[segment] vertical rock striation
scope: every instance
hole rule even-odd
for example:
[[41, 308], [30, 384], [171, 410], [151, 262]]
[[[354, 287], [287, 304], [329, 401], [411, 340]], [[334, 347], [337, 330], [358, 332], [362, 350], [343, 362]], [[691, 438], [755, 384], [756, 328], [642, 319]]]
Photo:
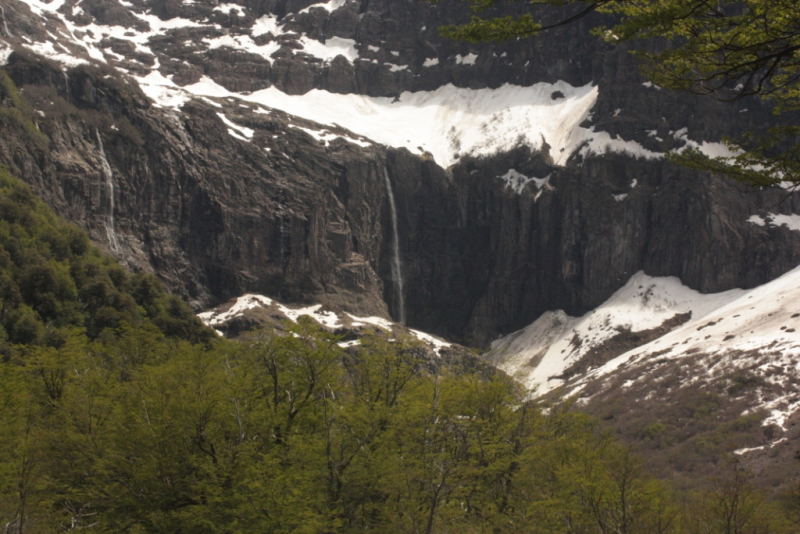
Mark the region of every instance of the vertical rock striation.
[[[428, 155], [380, 146], [332, 124], [322, 125], [277, 110], [228, 97], [190, 98], [174, 109], [147, 99], [132, 76], [149, 76], [182, 86], [212, 81], [229, 91], [250, 92], [273, 86], [288, 94], [303, 95], [314, 89], [400, 99], [404, 91], [434, 90], [448, 85], [474, 89], [564, 81], [576, 87], [599, 84], [599, 97], [582, 128], [638, 143], [644, 151], [661, 152], [685, 145], [686, 139], [714, 141], [772, 120], [757, 102], [743, 102], [731, 113], [719, 105], [643, 85], [630, 53], [586, 37], [592, 19], [557, 31], [547, 38], [475, 46], [440, 39], [436, 27], [469, 16], [457, 2], [385, 1], [332, 3], [325, 8], [305, 0], [242, 4], [241, 10], [198, 2], [149, 1], [141, 6], [99, 0], [96, 5], [64, 10], [79, 29], [90, 23], [121, 26], [134, 33], [176, 16], [185, 21], [149, 38], [146, 50], [125, 39], [110, 36], [97, 43], [107, 63], [88, 57], [66, 68], [19, 45], [3, 67], [26, 100], [25, 121], [4, 120], [0, 135], [0, 163], [32, 186], [57, 212], [87, 229], [92, 238], [135, 269], [152, 272], [199, 310], [251, 291], [291, 303], [318, 303], [363, 315], [394, 315], [414, 327], [477, 345], [531, 323], [541, 312], [556, 308], [579, 314], [603, 302], [639, 269], [655, 276], [676, 276], [691, 287], [707, 292], [760, 285], [800, 263], [800, 233], [783, 226], [751, 224], [750, 216], [800, 211], [795, 194], [748, 191], [722, 178], [677, 168], [666, 162], [617, 153], [593, 154], [585, 144], [560, 167], [546, 142], [537, 152], [523, 145], [482, 159], [462, 153], [454, 166], [444, 170]], [[5, 7], [6, 33], [42, 43], [58, 32], [54, 16], [37, 16], [23, 1]], [[341, 44], [343, 53], [323, 60], [313, 50]], [[250, 30], [263, 20], [274, 22], [274, 29], [257, 35]], [[254, 47], [275, 46], [268, 58], [247, 50], [251, 39]], [[65, 40], [64, 49], [85, 55], [83, 48]], [[528, 180], [511, 187], [505, 178], [514, 175]], [[12, 95], [1, 94], [3, 107], [14, 105]], [[35, 141], [37, 127], [48, 141]], [[554, 90], [553, 103], [565, 97]]]

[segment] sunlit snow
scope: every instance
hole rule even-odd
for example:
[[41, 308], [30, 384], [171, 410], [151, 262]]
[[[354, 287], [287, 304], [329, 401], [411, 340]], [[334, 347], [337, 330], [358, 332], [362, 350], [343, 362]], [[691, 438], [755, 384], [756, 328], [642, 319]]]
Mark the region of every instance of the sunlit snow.
[[[340, 126], [383, 145], [406, 148], [416, 154], [429, 153], [442, 167], [449, 167], [465, 156], [484, 157], [525, 145], [535, 150], [547, 148], [554, 164], [563, 166], [577, 150], [582, 156], [612, 152], [627, 154], [639, 158], [655, 159], [663, 155], [645, 149], [637, 143], [579, 126], [588, 116], [598, 97], [598, 88], [590, 84], [576, 88], [564, 82], [541, 83], [528, 87], [505, 85], [495, 89], [469, 89], [446, 85], [434, 91], [406, 92], [396, 98], [335, 94], [315, 89], [303, 95], [288, 95], [273, 87], [247, 95], [231, 93], [206, 76], [196, 84], [181, 88], [160, 74], [157, 62], [148, 75], [135, 77], [144, 91], [160, 107], [180, 108], [191, 97], [232, 97], [254, 102], [323, 124]], [[220, 32], [219, 25], [176, 17], [165, 21], [152, 14], [133, 13], [150, 27], [146, 32], [118, 26], [105, 26], [94, 23], [78, 27], [56, 10], [64, 3], [60, 0], [47, 4], [38, 0], [24, 0], [38, 15], [58, 18], [64, 25], [67, 41], [84, 49], [87, 57], [103, 62], [121, 56], [99, 46], [109, 38], [131, 42], [139, 53], [154, 55], [149, 45], [151, 39], [178, 28], [207, 28]], [[281, 46], [277, 39], [259, 46], [253, 38], [269, 32], [277, 36], [284, 32], [275, 15], [264, 15], [254, 22], [249, 35], [222, 35], [202, 40], [209, 49], [226, 47], [270, 58]], [[302, 46], [302, 52], [328, 62], [340, 55], [352, 63], [360, 58], [355, 40], [333, 36], [322, 42], [300, 34], [296, 42]], [[68, 50], [49, 41], [28, 44], [35, 51], [71, 67], [88, 60], [71, 54]], [[233, 4], [220, 4], [213, 9], [223, 12], [243, 14], [246, 8]], [[475, 53], [454, 56], [457, 64], [472, 65], [478, 60]], [[345, 0], [332, 0], [325, 4], [312, 6], [332, 11], [342, 6]], [[409, 66], [385, 63], [391, 72], [406, 70]], [[423, 67], [438, 65], [437, 57], [424, 60]], [[565, 95], [555, 101], [550, 97], [556, 90]]]
[[[656, 357], [663, 360], [684, 358], [690, 356], [714, 363], [713, 368], [733, 371], [746, 366], [750, 372], [760, 373], [766, 380], [781, 386], [769, 399], [764, 399], [758, 405], [769, 413], [763, 424], [774, 424], [784, 428], [788, 418], [800, 409], [800, 401], [792, 381], [800, 369], [800, 337], [797, 332], [800, 328], [800, 266], [773, 281], [751, 290], [734, 290], [719, 294], [701, 295], [681, 286], [681, 291], [689, 296], [696, 294], [687, 305], [693, 312], [692, 320], [655, 340], [622, 354], [589, 373], [575, 383], [567, 394], [577, 394], [589, 382], [611, 376], [620, 368], [633, 362], [640, 365]], [[714, 372], [708, 364], [708, 379], [714, 379]], [[670, 306], [670, 313], [681, 308]], [[653, 314], [641, 314], [646, 318]], [[519, 358], [507, 358], [509, 362]]]
[[502, 369], [539, 393], [544, 393], [562, 384], [562, 380], [555, 378], [594, 347], [619, 333], [619, 329], [628, 329], [634, 332], [655, 328], [677, 314], [691, 312], [693, 322], [743, 295], [745, 291], [735, 290], [717, 294], [705, 295], [682, 285], [676, 277], [655, 278], [638, 271], [627, 284], [596, 309], [581, 317], [570, 317], [562, 311], [547, 312], [526, 328], [495, 341], [488, 356]]
[[753, 215], [746, 221], [759, 226], [784, 226], [793, 231], [800, 231], [800, 215], [796, 214], [792, 214], [788, 215], [784, 214], [769, 214], [765, 216]]
[[[361, 317], [342, 312], [341, 316], [335, 312], [324, 310], [321, 304], [298, 308], [286, 306], [265, 296], [253, 294], [245, 294], [234, 301], [230, 307], [223, 311], [216, 309], [198, 314], [199, 318], [207, 325], [215, 329], [219, 335], [223, 335], [216, 328], [236, 317], [240, 316], [249, 310], [260, 308], [273, 308], [278, 312], [291, 321], [296, 322], [303, 316], [308, 316], [321, 325], [331, 330], [343, 327], [345, 323], [354, 328], [368, 326], [373, 326], [391, 333], [398, 325], [380, 317]], [[431, 347], [434, 352], [438, 354], [444, 348], [450, 347], [451, 344], [424, 332], [411, 329], [407, 329], [409, 334]], [[339, 343], [344, 347], [358, 345], [358, 341]]]
[[514, 169], [510, 169], [503, 175], [497, 177], [505, 182], [505, 186], [511, 189], [517, 194], [521, 194], [529, 183], [533, 182], [539, 190], [549, 182], [551, 175], [542, 178], [530, 177], [523, 175]]

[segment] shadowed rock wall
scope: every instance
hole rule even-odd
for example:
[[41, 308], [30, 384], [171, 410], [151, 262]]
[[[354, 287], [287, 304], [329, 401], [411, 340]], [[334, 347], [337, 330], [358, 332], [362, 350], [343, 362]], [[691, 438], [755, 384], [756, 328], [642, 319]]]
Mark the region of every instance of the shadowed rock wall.
[[[151, 271], [200, 310], [246, 292], [259, 292], [290, 303], [319, 302], [363, 315], [387, 315], [395, 306], [391, 276], [391, 223], [382, 171], [387, 167], [397, 200], [408, 322], [414, 327], [478, 345], [530, 323], [545, 310], [561, 308], [574, 315], [594, 308], [641, 269], [654, 276], [678, 276], [687, 285], [708, 292], [762, 284], [800, 262], [800, 234], [783, 227], [757, 226], [746, 221], [753, 214], [794, 211], [796, 200], [778, 192], [751, 192], [722, 179], [624, 155], [574, 156], [565, 168], [553, 168], [547, 155], [522, 148], [481, 160], [466, 158], [450, 169], [442, 169], [432, 159], [374, 145], [364, 147], [340, 139], [322, 143], [301, 129], [321, 127], [275, 110], [263, 115], [233, 100], [192, 100], [178, 112], [153, 106], [129, 78], [112, 69], [83, 66], [67, 70], [22, 50], [12, 55], [5, 69], [31, 105], [28, 115], [48, 139], [37, 144], [21, 124], [6, 121], [0, 134], [0, 162], [32, 186], [59, 213], [87, 229], [96, 242], [108, 244], [108, 194], [98, 134], [114, 178], [114, 229], [121, 248], [112, 252], [133, 269]], [[673, 134], [686, 127], [694, 140], [717, 140], [770, 119], [755, 101], [732, 108], [644, 86], [631, 57], [624, 49], [610, 49], [586, 35], [593, 21], [582, 22], [541, 39], [475, 46], [439, 39], [435, 27], [467, 15], [460, 4], [388, 1], [350, 2], [331, 14], [318, 8], [293, 16], [307, 4], [290, 1], [245, 3], [253, 12], [236, 17], [171, 0], [135, 4], [161, 16], [217, 17], [221, 33], [242, 31], [264, 12], [285, 15], [286, 28], [320, 39], [336, 36], [357, 40], [361, 57], [351, 64], [341, 56], [328, 63], [294, 52], [291, 35], [272, 61], [223, 47], [194, 54], [189, 46], [205, 37], [182, 28], [151, 42], [166, 74], [182, 85], [206, 75], [231, 90], [248, 91], [274, 85], [288, 93], [302, 94], [313, 88], [394, 97], [404, 91], [434, 89], [448, 83], [475, 88], [565, 80], [574, 85], [600, 84], [600, 97], [587, 124], [660, 152], [680, 145]], [[531, 182], [519, 195], [498, 179], [510, 169], [551, 180], [540, 189]], [[18, 6], [6, 11], [13, 34], [44, 31]], [[100, 2], [86, 15], [132, 25], [116, 2]], [[235, 139], [219, 114], [255, 131], [252, 140]], [[474, 65], [458, 64], [455, 55], [477, 54]], [[407, 68], [393, 72], [382, 63], [390, 61]], [[136, 55], [121, 42], [115, 51]], [[433, 57], [440, 61], [434, 68], [422, 64]]]

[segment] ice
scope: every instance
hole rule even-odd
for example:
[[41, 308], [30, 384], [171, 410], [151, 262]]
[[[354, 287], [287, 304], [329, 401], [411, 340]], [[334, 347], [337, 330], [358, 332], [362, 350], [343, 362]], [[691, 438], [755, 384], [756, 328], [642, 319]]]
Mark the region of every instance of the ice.
[[[588, 374], [583, 380], [577, 383], [576, 392], [588, 381], [609, 375], [630, 361], [646, 361], [654, 352], [660, 358], [680, 358], [693, 354], [704, 355], [708, 358], [715, 357], [717, 372], [734, 369], [753, 362], [758, 355], [768, 356], [760, 366], [765, 370], [773, 365], [791, 369], [800, 369], [800, 339], [796, 332], [800, 327], [797, 304], [800, 299], [800, 266], [773, 281], [751, 290], [732, 290], [724, 293], [698, 296], [694, 301], [706, 303], [706, 313], [694, 309], [692, 320], [658, 339], [621, 355]], [[763, 406], [772, 413], [763, 423], [783, 426], [789, 415], [800, 409], [800, 404], [792, 387]], [[796, 373], [788, 372], [776, 376], [780, 380], [788, 380]], [[710, 368], [708, 378], [713, 378], [714, 369]], [[663, 348], [679, 347], [664, 353]], [[791, 386], [790, 380], [783, 386]], [[747, 358], [740, 354], [751, 354]]]
[[[406, 92], [395, 98], [335, 94], [315, 89], [303, 95], [288, 95], [272, 87], [248, 95], [232, 94], [207, 77], [183, 89], [158, 73], [156, 65], [148, 75], [137, 78], [144, 91], [158, 106], [179, 108], [191, 97], [233, 97], [271, 107], [323, 124], [340, 126], [383, 145], [406, 148], [416, 154], [430, 154], [440, 166], [447, 168], [466, 156], [483, 157], [525, 146], [538, 150], [547, 146], [554, 165], [564, 165], [577, 150], [582, 154], [615, 152], [655, 159], [662, 155], [645, 150], [641, 145], [580, 126], [597, 100], [598, 88], [590, 84], [576, 88], [564, 82], [541, 83], [528, 87], [507, 84], [495, 89], [468, 89], [447, 85], [434, 91]], [[136, 31], [130, 28], [92, 24], [77, 28], [55, 9], [63, 2], [44, 3], [39, 0], [24, 0], [37, 12], [61, 19], [72, 43], [85, 49], [87, 57], [100, 61], [120, 59], [119, 55], [98, 48], [105, 38], [128, 40], [142, 53], [153, 54], [148, 45], [151, 38], [177, 28], [205, 28], [220, 30], [220, 26], [176, 17], [165, 21], [150, 13], [133, 13], [150, 27], [147, 31]], [[265, 15], [255, 21], [249, 35], [224, 35], [203, 40], [209, 49], [227, 47], [269, 58], [281, 47], [276, 40], [259, 47], [252, 38], [269, 32], [279, 36], [282, 32], [275, 15]], [[304, 53], [328, 62], [340, 55], [352, 63], [359, 58], [356, 41], [333, 36], [323, 43], [302, 34], [298, 39]], [[34, 50], [71, 67], [88, 60], [56, 49], [51, 41], [28, 45]], [[455, 55], [456, 63], [470, 66], [476, 62], [477, 54]], [[246, 8], [233, 4], [222, 4], [215, 7], [217, 11], [243, 13]], [[318, 6], [331, 11], [344, 4], [344, 0], [334, 0]], [[391, 72], [406, 70], [409, 66], [386, 63]], [[428, 67], [438, 64], [438, 58], [425, 59], [423, 66]], [[550, 97], [557, 90], [566, 96], [555, 101]], [[233, 129], [236, 136], [248, 138], [240, 131]]]
[[436, 348], [438, 354], [438, 349], [446, 348], [452, 346], [452, 344], [441, 340], [429, 334], [417, 330], [409, 329], [412, 335], [416, 337], [420, 340], [428, 343], [432, 345]]
[[635, 141], [630, 141], [615, 137], [606, 132], [596, 132], [593, 125], [591, 128], [580, 128], [576, 130], [576, 138], [574, 142], [576, 144], [582, 143], [579, 153], [584, 157], [592, 154], [601, 155], [609, 152], [629, 155], [638, 159], [653, 160], [660, 159], [664, 156], [662, 153], [650, 151]]
[[358, 317], [350, 314], [346, 314], [352, 319], [352, 326], [362, 326], [367, 324], [391, 331], [393, 326], [392, 322], [382, 318], [378, 317], [368, 316], [370, 317]]
[[222, 108], [223, 106], [220, 104], [208, 98], [204, 97], [200, 97], [201, 100], [213, 106], [218, 108]]
[[88, 63], [87, 60], [77, 57], [69, 53], [60, 52], [56, 51], [52, 42], [46, 41], [48, 42], [38, 42], [31, 44], [22, 45], [25, 47], [36, 53], [67, 66], [73, 68], [79, 65]]
[[744, 448], [738, 449], [733, 451], [733, 454], [738, 455], [744, 455], [750, 452], [759, 451], [764, 449], [766, 447], [764, 445], [750, 448]]

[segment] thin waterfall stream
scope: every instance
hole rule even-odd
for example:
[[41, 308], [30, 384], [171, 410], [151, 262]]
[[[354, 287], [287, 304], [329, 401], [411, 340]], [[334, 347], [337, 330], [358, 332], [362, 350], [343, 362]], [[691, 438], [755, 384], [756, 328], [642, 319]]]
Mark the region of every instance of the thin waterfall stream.
[[8, 29], [8, 28], [5, 16], [5, 12], [3, 6], [0, 6], [0, 18], [2, 18], [2, 25], [5, 37], [9, 38], [13, 37]]
[[404, 297], [404, 285], [401, 266], [401, 262], [399, 242], [398, 221], [396, 205], [391, 183], [389, 176], [388, 169], [384, 166], [384, 176], [386, 184], [392, 222], [393, 240], [392, 246], [393, 250], [391, 266], [394, 291], [394, 299], [397, 305], [397, 317], [400, 323], [404, 325], [406, 321]]
[[115, 227], [115, 219], [114, 215], [115, 209], [115, 188], [113, 180], [113, 173], [107, 158], [99, 131], [96, 128], [96, 136], [101, 157], [101, 166], [104, 177], [108, 199], [106, 203], [106, 214], [105, 227], [108, 241], [111, 248], [114, 253], [119, 253], [120, 247]]

